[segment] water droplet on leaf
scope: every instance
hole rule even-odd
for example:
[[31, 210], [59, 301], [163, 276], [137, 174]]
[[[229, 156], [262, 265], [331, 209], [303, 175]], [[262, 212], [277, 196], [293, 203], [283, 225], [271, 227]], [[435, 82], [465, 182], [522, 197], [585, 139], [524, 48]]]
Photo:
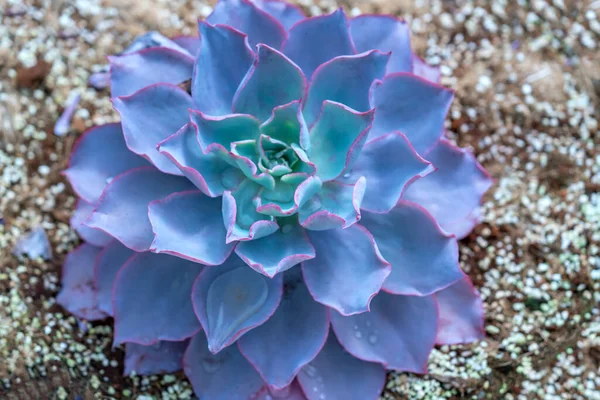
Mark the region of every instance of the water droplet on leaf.
[[370, 344], [376, 344], [378, 340], [378, 337], [375, 335], [373, 334], [369, 336], [368, 340]]
[[312, 365], [311, 364], [307, 364], [303, 369], [304, 372], [310, 377], [314, 378], [318, 373], [317, 369]]
[[221, 364], [220, 360], [216, 357], [205, 357], [202, 361], [202, 365], [205, 371], [210, 374], [215, 373], [220, 368]]

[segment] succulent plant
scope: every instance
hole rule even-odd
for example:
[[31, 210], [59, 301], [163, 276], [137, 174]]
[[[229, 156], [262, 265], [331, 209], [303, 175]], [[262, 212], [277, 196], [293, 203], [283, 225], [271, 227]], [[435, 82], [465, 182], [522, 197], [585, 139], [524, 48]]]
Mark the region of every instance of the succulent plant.
[[200, 399], [377, 399], [382, 389], [387, 369], [424, 373], [433, 345], [470, 342], [482, 337], [483, 305], [469, 278], [459, 268], [457, 239], [466, 236], [477, 222], [477, 208], [492, 181], [472, 155], [444, 139], [444, 121], [454, 93], [438, 84], [439, 72], [411, 52], [408, 24], [391, 16], [366, 15], [348, 19], [342, 10], [307, 19], [297, 7], [275, 0], [221, 0], [207, 19], [199, 22], [199, 36], [157, 40], [156, 45], [110, 58], [111, 96], [122, 122], [93, 127], [78, 140], [65, 173], [79, 199], [71, 224], [86, 242], [67, 256], [58, 302], [78, 317], [91, 320], [114, 316], [114, 345], [126, 344], [125, 372], [154, 373], [184, 369]]

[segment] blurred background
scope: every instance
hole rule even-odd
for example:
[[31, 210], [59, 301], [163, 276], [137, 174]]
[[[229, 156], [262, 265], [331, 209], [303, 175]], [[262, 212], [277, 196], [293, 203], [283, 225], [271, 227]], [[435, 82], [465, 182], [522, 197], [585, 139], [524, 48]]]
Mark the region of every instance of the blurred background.
[[[344, 7], [350, 16], [362, 13], [391, 13], [407, 20], [411, 24], [413, 47], [429, 64], [441, 66], [442, 84], [457, 91], [447, 122], [450, 138], [461, 146], [471, 148], [496, 181], [484, 200], [481, 224], [461, 244], [461, 264], [481, 292], [486, 308], [486, 339], [473, 345], [438, 347], [429, 359], [430, 375], [390, 374], [382, 399], [584, 399], [600, 399], [600, 139], [598, 124], [600, 112], [600, 0], [299, 0], [307, 15], [316, 15]], [[66, 314], [55, 302], [64, 256], [80, 240], [68, 225], [75, 199], [62, 174], [75, 139], [90, 126], [117, 120], [106, 89], [90, 75], [103, 71], [107, 56], [122, 51], [139, 35], [153, 29], [167, 36], [195, 33], [196, 20], [211, 13], [213, 1], [189, 0], [0, 0], [0, 399], [192, 399], [191, 387], [182, 374], [146, 377], [122, 376], [123, 354], [120, 348], [113, 350], [111, 320], [91, 325]]]

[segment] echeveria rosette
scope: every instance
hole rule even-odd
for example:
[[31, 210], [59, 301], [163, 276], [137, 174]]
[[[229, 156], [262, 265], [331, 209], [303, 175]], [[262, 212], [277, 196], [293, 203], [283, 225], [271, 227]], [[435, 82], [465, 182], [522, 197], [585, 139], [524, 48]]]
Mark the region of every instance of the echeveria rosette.
[[150, 373], [171, 372], [183, 367], [200, 399], [323, 399], [375, 399], [380, 394], [387, 370], [425, 372], [428, 355], [435, 344], [467, 343], [482, 337], [482, 303], [471, 282], [459, 269], [457, 239], [468, 234], [477, 222], [477, 207], [491, 180], [472, 155], [444, 139], [444, 122], [453, 94], [437, 83], [440, 73], [412, 53], [407, 24], [390, 16], [369, 15], [348, 19], [342, 10], [309, 19], [297, 7], [275, 0], [222, 0], [199, 26], [199, 36], [156, 40], [156, 45], [110, 58], [111, 93], [122, 122], [89, 129], [78, 141], [65, 174], [80, 198], [71, 223], [86, 242], [67, 256], [58, 302], [78, 317], [91, 320], [112, 316], [115, 320], [115, 345], [126, 343], [126, 372]]

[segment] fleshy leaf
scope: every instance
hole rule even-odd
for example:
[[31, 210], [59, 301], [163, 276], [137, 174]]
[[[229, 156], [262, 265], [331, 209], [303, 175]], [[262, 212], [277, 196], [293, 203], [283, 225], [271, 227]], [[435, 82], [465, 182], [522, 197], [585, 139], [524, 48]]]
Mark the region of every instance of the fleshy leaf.
[[431, 296], [420, 297], [416, 296], [397, 296], [382, 292], [373, 299], [370, 312], [351, 316], [343, 316], [333, 310], [330, 315], [332, 326], [339, 341], [349, 353], [362, 360], [382, 363], [386, 369], [419, 373], [426, 373], [429, 354], [433, 348], [438, 324], [438, 317], [435, 299]]
[[207, 339], [204, 333], [200, 331], [192, 340], [185, 353], [183, 361], [185, 373], [192, 385], [197, 396], [202, 399], [211, 399], [244, 400], [253, 399], [260, 391], [264, 383], [257, 372], [241, 354], [235, 346], [231, 346], [216, 354], [212, 354], [208, 349]]
[[282, 293], [282, 273], [270, 279], [252, 270], [241, 260], [237, 257], [230, 257], [225, 263], [217, 268], [206, 268], [194, 285], [192, 296], [195, 311], [208, 338], [208, 347], [212, 353], [217, 353], [233, 343], [241, 336], [252, 329], [262, 324], [273, 315], [280, 301]]
[[187, 53], [164, 47], [156, 47], [116, 56], [108, 56], [110, 64], [111, 97], [128, 96], [147, 86], [159, 83], [177, 84], [192, 78], [194, 59]]
[[156, 253], [165, 253], [203, 264], [208, 265], [221, 265], [233, 251], [234, 245], [225, 243], [226, 230], [221, 215], [221, 199], [209, 197], [198, 191], [173, 193], [162, 200], [151, 202], [148, 207], [148, 213], [155, 237], [150, 250]]
[[199, 21], [199, 29], [201, 40], [201, 45], [194, 69], [191, 89], [196, 109], [209, 115], [220, 116], [231, 113], [233, 97], [238, 87], [251, 65], [254, 55], [247, 42], [246, 35], [227, 26], [213, 26], [203, 21]]
[[396, 73], [387, 76], [381, 81], [376, 81], [371, 89], [371, 106], [377, 110], [370, 135], [371, 139], [396, 131], [404, 133], [419, 154], [423, 154], [429, 150], [438, 142], [442, 135], [446, 116], [453, 98], [453, 91], [432, 83], [409, 73]]
[[109, 181], [116, 176], [133, 168], [150, 165], [147, 160], [133, 153], [128, 149], [124, 139], [120, 124], [116, 123], [105, 124], [88, 129], [77, 141], [71, 154], [68, 167], [64, 172], [76, 193], [86, 201], [93, 204], [98, 200]]
[[119, 240], [128, 247], [137, 251], [144, 251], [148, 249], [154, 237], [148, 215], [148, 203], [154, 200], [161, 199], [175, 192], [195, 189], [187, 179], [164, 174], [152, 167], [140, 167], [121, 174], [112, 180], [103, 193], [95, 210], [87, 221], [89, 227], [103, 230]]
[[359, 221], [361, 216], [360, 210], [367, 183], [366, 178], [362, 177], [354, 184], [347, 184], [335, 181], [325, 183], [320, 193], [306, 203], [304, 207], [299, 210], [299, 221], [302, 226], [311, 230], [326, 230], [340, 228], [346, 228]]
[[372, 84], [376, 79], [383, 78], [390, 54], [372, 50], [362, 54], [347, 56], [340, 56], [326, 62], [317, 68], [310, 83], [304, 109], [304, 116], [309, 126], [315, 121], [321, 110], [323, 101], [328, 100], [340, 103], [357, 111], [365, 112], [371, 109], [369, 102], [369, 91]]
[[302, 264], [302, 268], [306, 285], [316, 301], [335, 309], [344, 315], [350, 315], [368, 311], [371, 298], [377, 294], [390, 272], [391, 267], [382, 257], [370, 233], [362, 226], [355, 224], [346, 229], [335, 229], [324, 231], [308, 231], [309, 238], [314, 247], [318, 256], [314, 259], [306, 261]]
[[190, 123], [188, 123], [177, 132], [159, 144], [158, 150], [170, 159], [192, 183], [204, 193], [211, 197], [216, 197], [221, 195], [226, 190], [230, 190], [234, 189], [245, 179], [242, 173], [237, 169], [224, 160], [216, 152], [210, 152], [206, 154], [203, 152], [197, 139], [197, 132], [195, 126]]
[[290, 216], [296, 213], [297, 210], [297, 206], [294, 202], [294, 185], [280, 180], [276, 183], [275, 189], [271, 190], [264, 188], [259, 191], [255, 202], [256, 210], [258, 213], [270, 216], [281, 217]]
[[179, 372], [183, 367], [182, 361], [184, 353], [188, 345], [189, 340], [172, 342], [170, 341], [161, 341], [149, 346], [145, 346], [134, 343], [127, 343], [125, 348], [124, 373], [126, 376], [134, 372], [138, 375], [149, 375]]
[[421, 58], [419, 56], [413, 55], [413, 73], [416, 75], [436, 84], [440, 82], [441, 74], [439, 67], [429, 65]]
[[387, 68], [386, 74], [397, 72], [412, 72], [413, 68], [412, 54], [410, 40], [410, 31], [407, 23], [390, 15], [360, 15], [350, 20], [350, 32], [357, 51], [362, 52], [373, 49], [377, 49], [384, 52], [391, 52], [391, 56]]
[[309, 135], [308, 128], [303, 116], [299, 99], [284, 105], [275, 107], [271, 117], [261, 125], [260, 130], [262, 134], [281, 141], [289, 145], [298, 144], [305, 150], [310, 147]]
[[96, 260], [94, 272], [94, 277], [97, 293], [98, 308], [108, 315], [113, 316], [112, 291], [115, 279], [117, 274], [120, 269], [126, 262], [130, 258], [136, 253], [122, 244], [118, 240], [114, 240], [101, 250]]
[[294, 24], [306, 18], [304, 12], [297, 5], [278, 0], [251, 0], [257, 7], [266, 12], [276, 19], [282, 24], [286, 31], [290, 29]]
[[193, 283], [203, 269], [202, 265], [175, 257], [147, 252], [135, 254], [119, 271], [114, 284], [113, 295], [115, 322], [114, 345], [129, 342], [145, 345], [154, 344], [158, 341], [181, 341], [194, 335], [202, 328], [194, 313], [191, 298]]
[[377, 400], [382, 392], [386, 376], [385, 369], [380, 365], [360, 360], [347, 353], [337, 340], [335, 336], [331, 331], [324, 347], [314, 360], [303, 368], [298, 375], [298, 380], [308, 400], [343, 399]]
[[332, 180], [339, 176], [345, 168], [349, 167], [359, 154], [366, 140], [373, 121], [374, 110], [361, 113], [355, 111], [342, 104], [329, 101], [325, 101], [320, 115], [311, 130], [310, 135], [311, 147], [308, 153], [311, 161], [317, 166], [317, 176], [325, 182]]
[[97, 257], [101, 250], [100, 248], [87, 244], [82, 244], [68, 255], [63, 266], [62, 275], [62, 288], [57, 297], [57, 302], [69, 312], [80, 318], [88, 320], [98, 320], [106, 318], [108, 315], [101, 311], [98, 307], [94, 282], [94, 267]]
[[395, 294], [423, 296], [431, 294], [456, 282], [464, 276], [460, 268], [458, 260], [458, 246], [455, 237], [444, 234], [430, 214], [420, 207], [410, 202], [402, 201], [387, 214], [378, 214], [367, 212], [363, 212], [362, 224], [372, 233], [381, 252], [392, 266], [392, 272], [382, 287], [387, 291]]
[[[258, 396], [254, 400], [275, 400], [273, 399], [282, 400], [307, 400], [307, 399], [296, 379], [289, 385], [284, 388], [280, 389], [276, 389], [266, 386], [262, 389]], [[273, 0], [273, 2], [278, 2], [278, 0]]]
[[192, 107], [192, 99], [182, 88], [165, 84], [157, 84], [145, 88], [127, 97], [121, 97], [113, 99], [114, 106], [121, 116], [125, 140], [129, 149], [135, 153], [143, 156], [149, 160], [159, 169], [163, 172], [175, 175], [182, 175], [178, 168], [166, 157], [158, 152], [156, 148], [159, 143], [177, 131], [188, 122], [188, 108]]
[[247, 0], [228, 0], [224, 1], [220, 1], [215, 5], [213, 13], [206, 18], [206, 21], [211, 24], [220, 24], [230, 26], [248, 35], [248, 39], [252, 48], [257, 45], [263, 43], [276, 48], [280, 47], [286, 37], [286, 31], [280, 22], [268, 13], [262, 10]]
[[257, 213], [253, 200], [258, 193], [260, 186], [251, 181], [246, 180], [233, 192], [226, 191], [223, 195], [222, 215], [224, 224], [227, 229], [227, 235], [226, 242], [254, 240], [270, 235], [278, 229], [277, 221], [272, 217]]
[[396, 205], [405, 189], [413, 180], [427, 174], [432, 168], [430, 163], [419, 156], [403, 134], [395, 132], [390, 134], [381, 136], [366, 143], [359, 157], [352, 167], [343, 174], [341, 180], [346, 182], [355, 180], [359, 177], [364, 176], [368, 183], [363, 202], [361, 208], [371, 211], [384, 213], [388, 212]]
[[97, 229], [91, 228], [84, 224], [84, 223], [94, 210], [94, 206], [82, 199], [78, 199], [74, 212], [70, 220], [70, 224], [84, 241], [90, 244], [98, 247], [102, 247], [108, 244], [108, 243], [114, 239], [108, 234]]
[[303, 228], [293, 221], [282, 226], [281, 229], [270, 235], [256, 240], [240, 242], [236, 249], [236, 253], [253, 269], [271, 278], [278, 273], [285, 271], [301, 262], [315, 257], [315, 251], [309, 240]]
[[136, 36], [121, 54], [128, 54], [140, 51], [141, 50], [153, 48], [166, 48], [178, 51], [182, 53], [186, 53], [186, 50], [173, 40], [168, 38], [156, 31], [149, 31], [140, 35]]
[[13, 248], [12, 253], [20, 259], [24, 256], [26, 256], [30, 259], [34, 260], [40, 258], [46, 260], [52, 260], [52, 248], [46, 232], [44, 228], [39, 226], [29, 232], [24, 234], [19, 237]]
[[253, 365], [269, 386], [280, 389], [289, 385], [302, 367], [314, 359], [325, 343], [329, 330], [329, 316], [325, 307], [313, 301], [306, 287], [302, 281], [302, 276], [298, 270], [286, 272], [284, 279], [284, 291], [281, 303], [275, 313], [267, 322], [251, 331], [240, 339], [238, 343], [241, 352]]
[[356, 54], [349, 31], [348, 21], [344, 12], [341, 8], [328, 15], [307, 18], [297, 23], [289, 30], [288, 37], [282, 47], [282, 52], [299, 65], [309, 80], [319, 65], [338, 56]]
[[255, 61], [241, 83], [233, 99], [233, 112], [255, 115], [261, 122], [269, 119], [274, 108], [299, 99], [303, 96], [306, 80], [300, 68], [277, 50], [266, 45], [259, 44]]
[[220, 117], [215, 117], [209, 116], [191, 109], [190, 114], [191, 121], [198, 129], [198, 141], [204, 153], [208, 153], [216, 148], [221, 148], [229, 151], [231, 143], [246, 140], [254, 140], [258, 139], [259, 133], [259, 121], [251, 115], [241, 114], [232, 114]]
[[479, 220], [477, 212], [483, 195], [493, 183], [492, 179], [477, 161], [471, 152], [457, 147], [443, 139], [433, 150], [425, 156], [429, 159], [438, 170], [425, 177], [414, 182], [407, 187], [403, 197], [424, 207], [432, 214], [444, 230], [454, 234], [460, 239], [468, 235]]
[[197, 54], [200, 48], [200, 38], [196, 36], [181, 35], [172, 38], [171, 40], [179, 46], [187, 51], [191, 56], [196, 57]]
[[465, 278], [446, 288], [438, 292], [434, 295], [438, 302], [439, 310], [439, 327], [436, 339], [436, 344], [449, 345], [463, 343], [469, 343], [485, 338], [485, 333], [483, 327], [484, 319], [483, 304], [478, 292], [477, 292], [469, 278]]
[[252, 140], [246, 140], [232, 143], [230, 156], [236, 163], [243, 174], [249, 179], [264, 187], [272, 189], [275, 187], [275, 179], [268, 173], [259, 171], [259, 167], [257, 164], [259, 161], [259, 157], [256, 146], [256, 141]]

